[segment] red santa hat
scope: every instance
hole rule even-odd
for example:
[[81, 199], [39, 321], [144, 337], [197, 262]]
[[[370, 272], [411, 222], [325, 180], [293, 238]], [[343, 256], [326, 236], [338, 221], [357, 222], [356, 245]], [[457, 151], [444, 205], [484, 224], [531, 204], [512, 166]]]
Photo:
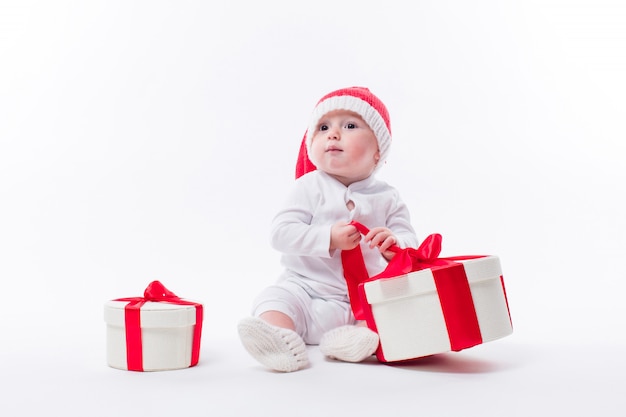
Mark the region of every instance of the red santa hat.
[[315, 165], [308, 157], [310, 150], [312, 138], [320, 119], [326, 114], [335, 110], [347, 110], [359, 114], [372, 130], [377, 138], [380, 155], [380, 159], [377, 167], [381, 166], [387, 158], [391, 142], [391, 131], [389, 115], [387, 109], [380, 99], [370, 92], [369, 88], [361, 87], [350, 87], [334, 91], [326, 95], [319, 100], [312, 113], [307, 131], [303, 137], [296, 165], [296, 178], [316, 169]]

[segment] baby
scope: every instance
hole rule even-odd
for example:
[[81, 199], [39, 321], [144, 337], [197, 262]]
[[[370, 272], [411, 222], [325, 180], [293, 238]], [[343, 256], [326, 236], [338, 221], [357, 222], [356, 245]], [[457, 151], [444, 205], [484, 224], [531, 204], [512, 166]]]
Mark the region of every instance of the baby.
[[[329, 358], [358, 363], [371, 356], [378, 348], [378, 335], [354, 318], [343, 273], [340, 251], [353, 249], [360, 244], [369, 274], [379, 274], [394, 255], [389, 246], [414, 247], [419, 243], [410, 222], [410, 215], [397, 190], [386, 183], [376, 179], [374, 174], [384, 164], [389, 152], [391, 137], [389, 114], [384, 104], [365, 87], [350, 87], [331, 92], [322, 98], [315, 107], [303, 140], [296, 168], [296, 179], [283, 207], [274, 218], [271, 231], [271, 246], [282, 253], [283, 272], [276, 284], [263, 290], [253, 303], [252, 316], [239, 321], [238, 330], [243, 346], [260, 363], [276, 371], [286, 372], [297, 371], [308, 366], [306, 345], [318, 345], [322, 353]], [[355, 220], [372, 228], [364, 238], [349, 222]]]

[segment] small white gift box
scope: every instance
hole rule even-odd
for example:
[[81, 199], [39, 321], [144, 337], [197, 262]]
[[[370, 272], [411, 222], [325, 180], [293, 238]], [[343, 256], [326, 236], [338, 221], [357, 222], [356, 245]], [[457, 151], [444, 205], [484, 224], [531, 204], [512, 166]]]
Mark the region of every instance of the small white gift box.
[[177, 297], [155, 280], [148, 286], [143, 297], [122, 298], [106, 302], [104, 306], [104, 317], [107, 327], [107, 361], [109, 366], [119, 369], [138, 371], [156, 371], [180, 369], [194, 366], [198, 363], [199, 357], [203, 310], [202, 304]]

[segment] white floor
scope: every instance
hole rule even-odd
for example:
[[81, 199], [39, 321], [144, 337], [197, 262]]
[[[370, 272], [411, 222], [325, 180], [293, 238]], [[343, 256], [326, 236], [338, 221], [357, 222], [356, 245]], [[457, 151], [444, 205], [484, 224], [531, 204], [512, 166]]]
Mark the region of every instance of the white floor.
[[145, 373], [116, 370], [105, 365], [104, 346], [80, 342], [78, 333], [75, 344], [49, 342], [50, 348], [42, 349], [31, 344], [18, 351], [3, 353], [0, 359], [2, 386], [2, 415], [7, 416], [33, 416], [52, 415], [75, 416], [208, 416], [247, 416], [251, 415], [292, 416], [349, 415], [372, 416], [394, 415], [443, 416], [461, 415], [466, 416], [622, 416], [626, 407], [623, 377], [626, 370], [624, 346], [524, 343], [515, 335], [456, 353], [443, 354], [401, 365], [384, 365], [373, 359], [359, 365], [329, 361], [322, 357], [317, 347], [309, 347], [311, 366], [303, 371], [286, 374], [266, 370], [249, 357], [236, 339], [220, 340], [204, 339], [200, 363], [197, 367], [173, 371]]

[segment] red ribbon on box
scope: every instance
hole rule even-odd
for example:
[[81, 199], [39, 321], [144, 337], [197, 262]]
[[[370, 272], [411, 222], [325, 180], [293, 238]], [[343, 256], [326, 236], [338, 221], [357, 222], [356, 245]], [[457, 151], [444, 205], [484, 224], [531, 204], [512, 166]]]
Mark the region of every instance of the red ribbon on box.
[[[401, 276], [412, 272], [430, 268], [432, 271], [449, 337], [452, 351], [458, 351], [482, 343], [482, 337], [467, 277], [463, 265], [458, 260], [478, 258], [483, 256], [474, 256], [439, 258], [442, 238], [440, 234], [430, 234], [417, 249], [411, 248], [402, 249], [394, 245], [390, 249], [396, 253], [383, 272], [370, 278], [359, 246], [351, 250], [345, 250], [341, 253], [343, 267], [352, 309], [356, 319], [367, 321], [369, 327], [376, 331], [375, 323], [367, 304], [362, 283], [379, 279]], [[370, 232], [368, 228], [357, 222], [351, 222], [364, 235]]]
[[170, 291], [159, 281], [152, 281], [144, 291], [144, 297], [138, 297], [120, 298], [113, 301], [126, 301], [130, 302], [125, 306], [125, 326], [126, 332], [127, 364], [128, 370], [137, 371], [143, 371], [142, 343], [141, 330], [140, 310], [142, 305], [149, 301], [154, 302], [164, 302], [179, 305], [191, 305], [195, 306], [196, 314], [196, 322], [193, 335], [191, 360], [190, 367], [196, 365], [199, 360], [201, 333], [203, 317], [203, 308], [202, 304], [189, 301], [183, 300]]

